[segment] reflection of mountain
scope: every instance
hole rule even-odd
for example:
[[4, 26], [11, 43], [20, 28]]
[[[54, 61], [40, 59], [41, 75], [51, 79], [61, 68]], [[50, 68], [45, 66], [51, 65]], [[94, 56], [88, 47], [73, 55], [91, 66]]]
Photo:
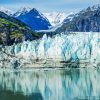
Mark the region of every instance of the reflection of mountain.
[[[33, 93], [27, 96], [26, 96], [21, 93], [12, 91], [0, 91], [0, 99], [2, 100], [43, 100], [43, 98], [41, 94], [42, 93]], [[3, 98], [4, 99], [2, 99], [2, 98]], [[26, 99], [26, 98], [27, 98], [28, 99]]]
[[[100, 72], [95, 69], [88, 69], [88, 72], [87, 69], [74, 69], [60, 70], [42, 71], [32, 71], [30, 68], [30, 71], [26, 71], [22, 70], [20, 73], [20, 71], [16, 71], [16, 72], [10, 70], [6, 71], [0, 71], [0, 86], [2, 90], [7, 90], [14, 91], [14, 93], [19, 92], [21, 93], [22, 92], [23, 94], [28, 96], [29, 95], [35, 94], [39, 96], [40, 98], [42, 94], [43, 100], [58, 100], [59, 97], [59, 100], [66, 100], [66, 98], [69, 100], [76, 98], [81, 99], [86, 99], [89, 97], [93, 98], [92, 97], [92, 95], [95, 99], [95, 95], [97, 97], [99, 97], [100, 93], [99, 91], [100, 89]], [[88, 65], [87, 65], [88, 67], [90, 66]], [[84, 64], [83, 66], [85, 66]]]

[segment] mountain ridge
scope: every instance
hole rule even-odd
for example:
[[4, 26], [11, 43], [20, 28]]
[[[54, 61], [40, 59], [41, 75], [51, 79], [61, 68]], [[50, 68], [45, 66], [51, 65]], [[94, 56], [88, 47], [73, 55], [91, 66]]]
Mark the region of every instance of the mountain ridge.
[[94, 5], [96, 6], [89, 7], [85, 9], [80, 11], [80, 12], [75, 14], [75, 15], [72, 16], [71, 20], [68, 19], [69, 15], [63, 22], [63, 25], [59, 28], [55, 31], [59, 33], [62, 32], [70, 32], [68, 31], [73, 32], [91, 32], [89, 31], [96, 32], [100, 32], [100, 26], [99, 28], [100, 24], [100, 20], [99, 22], [100, 18], [100, 5]]
[[22, 42], [28, 40], [32, 40], [36, 39], [40, 37], [39, 34], [38, 34], [34, 32], [25, 24], [19, 20], [9, 16], [2, 12], [0, 12], [0, 46], [1, 44], [4, 45], [12, 45], [13, 43], [17, 43]]
[[46, 30], [50, 28], [51, 26], [51, 25], [48, 20], [42, 13], [37, 10], [38, 9], [33, 8], [33, 9], [29, 11], [30, 12], [23, 14], [25, 15], [18, 16], [17, 19], [18, 19], [26, 24], [30, 27], [35, 31], [40, 30]]
[[23, 15], [24, 15], [29, 12], [32, 8], [30, 7], [22, 7], [16, 11], [12, 16], [16, 18], [17, 17]]

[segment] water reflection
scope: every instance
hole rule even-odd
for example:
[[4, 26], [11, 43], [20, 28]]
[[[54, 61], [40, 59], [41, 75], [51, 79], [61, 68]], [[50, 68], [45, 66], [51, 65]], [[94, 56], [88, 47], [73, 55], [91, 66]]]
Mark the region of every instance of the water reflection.
[[[3, 71], [2, 69], [0, 72], [0, 100], [68, 100], [86, 99], [91, 99], [96, 100], [94, 99], [100, 98], [100, 70], [87, 68], [83, 68], [81, 69], [70, 69], [50, 70], [46, 71], [40, 70], [36, 71], [28, 70], [17, 71], [9, 70]], [[15, 99], [10, 99], [13, 98]]]
[[0, 100], [43, 100], [43, 98], [41, 94], [42, 93], [33, 93], [30, 95], [26, 95], [26, 96], [19, 92], [13, 93], [15, 92], [9, 91], [1, 91], [0, 94]]

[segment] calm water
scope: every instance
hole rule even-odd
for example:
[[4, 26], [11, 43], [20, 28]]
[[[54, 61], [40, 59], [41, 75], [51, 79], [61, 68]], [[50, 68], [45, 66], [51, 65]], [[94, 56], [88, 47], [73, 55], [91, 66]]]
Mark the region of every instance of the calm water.
[[0, 70], [0, 100], [80, 100], [84, 99], [91, 100], [99, 100], [100, 98], [100, 69], [90, 68], [85, 69], [87, 68], [76, 69], [73, 68], [69, 69], [62, 69], [56, 70], [58, 69], [40, 70], [35, 70], [35, 71], [31, 69], [18, 71], [10, 70]]

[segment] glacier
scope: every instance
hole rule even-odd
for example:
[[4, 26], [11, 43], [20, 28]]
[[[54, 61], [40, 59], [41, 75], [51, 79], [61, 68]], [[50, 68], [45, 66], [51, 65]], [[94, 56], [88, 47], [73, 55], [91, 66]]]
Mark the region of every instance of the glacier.
[[73, 13], [67, 13], [69, 14], [64, 13], [54, 12], [49, 12], [47, 13], [43, 13], [49, 21], [53, 27], [56, 26], [57, 26], [62, 23], [65, 18], [71, 14]]
[[[5, 61], [12, 62], [16, 61], [28, 63], [31, 62], [31, 63], [35, 61], [40, 61], [45, 63], [49, 61], [60, 62], [62, 61], [67, 62], [71, 62], [69, 61], [75, 62], [79, 61], [80, 62], [90, 62], [94, 64], [95, 63], [99, 63], [100, 57], [100, 33], [96, 32], [71, 32], [73, 33], [69, 33], [63, 34], [65, 33], [54, 35], [56, 36], [50, 37], [45, 34], [41, 39], [32, 41], [24, 41], [24, 42], [19, 44], [15, 44], [11, 46], [1, 46], [0, 53], [0, 62]], [[2, 62], [1, 65], [3, 64]]]

